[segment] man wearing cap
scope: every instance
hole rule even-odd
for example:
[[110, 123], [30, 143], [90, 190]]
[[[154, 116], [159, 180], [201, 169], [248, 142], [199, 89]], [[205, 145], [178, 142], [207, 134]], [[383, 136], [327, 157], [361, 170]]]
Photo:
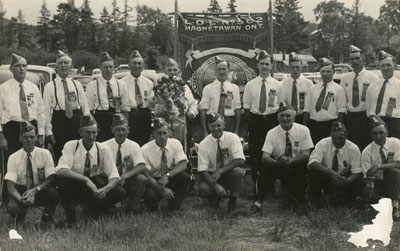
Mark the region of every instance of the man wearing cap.
[[331, 130], [331, 136], [323, 139], [317, 143], [313, 152], [311, 153], [308, 164], [309, 174], [309, 181], [312, 198], [317, 205], [320, 205], [323, 190], [325, 195], [334, 199], [333, 203], [350, 202], [361, 192], [362, 181], [361, 154], [358, 146], [347, 139], [347, 131], [344, 125], [340, 122], [333, 122]]
[[79, 138], [78, 130], [81, 116], [90, 114], [85, 93], [79, 81], [75, 81], [68, 76], [72, 67], [72, 59], [62, 51], [58, 51], [56, 63], [57, 63], [57, 77], [47, 84], [46, 84], [43, 96], [45, 106], [46, 118], [46, 135], [48, 142], [54, 146], [54, 150], [56, 163], [60, 157], [65, 142]]
[[238, 86], [229, 82], [228, 80], [229, 68], [230, 66], [228, 61], [224, 60], [217, 56], [215, 57], [216, 65], [216, 71], [217, 79], [203, 88], [202, 97], [199, 105], [200, 109], [200, 120], [203, 130], [203, 137], [207, 137], [208, 134], [207, 129], [206, 115], [212, 112], [221, 114], [225, 117], [226, 131], [234, 132], [239, 135], [241, 107], [240, 94]]
[[148, 142], [151, 132], [151, 109], [153, 106], [153, 82], [141, 74], [144, 67], [144, 60], [140, 53], [136, 49], [131, 53], [129, 61], [130, 73], [121, 80], [126, 84], [128, 95], [128, 103], [131, 110], [128, 117], [129, 124], [132, 130], [129, 133], [128, 138], [136, 142], [141, 146]]
[[399, 199], [400, 201], [400, 140], [393, 137], [388, 137], [388, 132], [386, 124], [380, 117], [374, 115], [370, 118], [371, 126], [371, 134], [373, 141], [366, 147], [362, 153], [362, 168], [368, 179], [371, 179], [374, 183], [373, 187], [380, 195], [392, 199], [393, 213], [393, 219], [397, 221], [400, 220]]
[[26, 121], [20, 124], [20, 134], [19, 139], [22, 145], [21, 149], [10, 156], [8, 160], [8, 170], [5, 178], [9, 195], [9, 200], [6, 208], [12, 217], [16, 217], [16, 221], [20, 223], [24, 220], [26, 213], [26, 209], [32, 205], [45, 207], [41, 218], [43, 223], [54, 223], [53, 215], [58, 203], [58, 193], [55, 187], [55, 170], [53, 160], [49, 150], [35, 147], [37, 139], [36, 129], [31, 123]]
[[76, 218], [75, 205], [86, 203], [91, 216], [96, 217], [113, 205], [124, 198], [125, 194], [124, 190], [118, 183], [120, 178], [110, 149], [107, 145], [95, 142], [98, 130], [97, 124], [93, 117], [89, 115], [81, 116], [79, 133], [82, 139], [69, 141], [65, 145], [60, 159], [56, 169], [58, 177], [58, 185], [62, 204], [65, 210], [68, 225], [76, 222]]
[[311, 148], [314, 146], [311, 139], [310, 133], [308, 128], [300, 124], [294, 122], [296, 115], [296, 111], [292, 106], [282, 102], [278, 112], [278, 117], [279, 125], [273, 128], [267, 133], [262, 151], [263, 155], [262, 159], [264, 164], [260, 169], [260, 177], [257, 185], [258, 189], [255, 202], [251, 209], [255, 213], [261, 212], [261, 206], [268, 188], [272, 187], [276, 179], [281, 179], [282, 197], [282, 202], [288, 202], [282, 206], [296, 206], [304, 204], [304, 196], [306, 185], [307, 164]]
[[358, 47], [350, 45], [350, 60], [353, 71], [344, 74], [341, 78], [341, 85], [345, 90], [347, 98], [347, 114], [345, 123], [348, 130], [349, 140], [355, 143], [362, 151], [370, 142], [368, 135], [370, 134], [367, 126], [359, 126], [368, 124], [368, 120], [365, 108], [366, 94], [369, 86], [373, 83], [377, 81], [378, 77], [373, 73], [365, 69], [363, 65], [364, 61], [364, 56]]
[[127, 116], [129, 113], [130, 109], [128, 105], [128, 96], [126, 86], [124, 82], [120, 81], [113, 77], [114, 67], [114, 61], [107, 52], [102, 52], [100, 55], [100, 63], [99, 68], [101, 69], [102, 75], [95, 80], [89, 83], [86, 90], [86, 95], [89, 108], [99, 126], [99, 132], [97, 139], [100, 143], [113, 137], [111, 130], [112, 119], [114, 114], [117, 112], [122, 112]]
[[282, 84], [285, 97], [285, 103], [295, 108], [296, 114], [295, 122], [301, 124], [303, 123], [303, 111], [305, 107], [305, 100], [309, 98], [307, 95], [308, 90], [314, 85], [312, 81], [306, 78], [301, 74], [302, 70], [302, 62], [300, 58], [296, 53], [293, 52], [289, 54], [289, 58], [290, 76], [282, 81]]
[[264, 50], [259, 52], [256, 58], [257, 62], [257, 67], [259, 71], [259, 76], [247, 83], [244, 90], [243, 101], [243, 107], [249, 119], [249, 123], [248, 127], [249, 137], [248, 139], [250, 154], [252, 162], [252, 178], [255, 185], [258, 179], [259, 171], [262, 165], [262, 148], [267, 132], [278, 124], [277, 117], [277, 113], [280, 102], [284, 101], [284, 92], [282, 88], [282, 84], [278, 81], [270, 76], [272, 60], [269, 54]]
[[112, 131], [115, 136], [104, 143], [111, 149], [113, 155], [113, 159], [116, 164], [120, 177], [119, 184], [124, 187], [127, 194], [127, 200], [126, 209], [128, 212], [139, 213], [140, 205], [140, 201], [145, 191], [147, 180], [144, 174], [146, 166], [146, 162], [145, 161], [139, 145], [133, 141], [127, 139], [129, 132], [129, 126], [128, 121], [122, 113], [117, 113], [113, 115], [112, 124]]
[[322, 139], [329, 136], [329, 132], [332, 126], [333, 121], [337, 120], [342, 122], [346, 111], [346, 105], [347, 103], [345, 91], [341, 86], [332, 81], [334, 72], [334, 65], [328, 58], [321, 58], [319, 61], [320, 67], [320, 71], [322, 82], [312, 86], [312, 88], [308, 91], [307, 96], [309, 97], [306, 102], [304, 110], [304, 125], [308, 126], [310, 130], [312, 139], [314, 144], [318, 143]]
[[386, 123], [389, 137], [395, 137], [400, 139], [400, 80], [394, 76], [394, 70], [396, 66], [396, 59], [391, 55], [381, 50], [378, 54], [379, 64], [382, 75], [382, 77], [368, 88], [366, 98], [366, 110], [368, 116], [376, 115], [382, 118], [382, 120]]
[[239, 137], [233, 133], [224, 131], [225, 124], [223, 115], [216, 113], [210, 113], [208, 116], [208, 124], [211, 134], [201, 141], [198, 147], [198, 169], [201, 179], [198, 188], [198, 193], [200, 197], [209, 199], [218, 206], [221, 198], [227, 195], [226, 190], [227, 189], [231, 190], [228, 205], [228, 212], [232, 212], [236, 206], [236, 200], [239, 195], [240, 186], [245, 173], [244, 169], [242, 169], [245, 160], [241, 143]]
[[179, 210], [181, 206], [181, 203], [185, 196], [190, 179], [190, 177], [185, 171], [187, 167], [187, 159], [182, 146], [180, 142], [176, 139], [168, 137], [169, 131], [169, 124], [162, 118], [155, 118], [153, 121], [153, 134], [154, 140], [151, 141], [142, 146], [142, 152], [147, 164], [147, 169], [145, 173], [148, 180], [148, 184], [144, 196], [144, 200], [150, 210], [153, 211], [158, 208], [158, 202], [163, 198], [168, 198], [168, 210]]

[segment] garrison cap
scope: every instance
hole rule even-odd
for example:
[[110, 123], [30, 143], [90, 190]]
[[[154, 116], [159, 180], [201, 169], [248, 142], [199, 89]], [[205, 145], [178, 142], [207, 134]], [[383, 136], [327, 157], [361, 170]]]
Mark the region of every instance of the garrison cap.
[[129, 124], [128, 121], [124, 115], [125, 114], [119, 113], [117, 113], [113, 115], [112, 122], [112, 126], [124, 125], [124, 124], [128, 125]]
[[36, 130], [35, 126], [31, 123], [30, 122], [25, 120], [26, 121], [23, 121], [20, 125], [20, 135], [24, 134], [24, 133], [34, 130]]
[[10, 57], [10, 66], [13, 66], [23, 60], [25, 60], [25, 64], [26, 63], [26, 59], [25, 58], [14, 53], [12, 53]]
[[101, 53], [99, 57], [100, 64], [107, 61], [113, 61], [113, 58], [108, 54], [109, 53], [105, 51]]

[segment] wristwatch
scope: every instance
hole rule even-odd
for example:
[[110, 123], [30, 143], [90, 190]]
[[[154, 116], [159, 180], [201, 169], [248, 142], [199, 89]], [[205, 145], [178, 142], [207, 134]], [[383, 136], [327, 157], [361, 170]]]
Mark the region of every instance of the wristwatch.
[[171, 178], [171, 176], [169, 172], [165, 174], [167, 175], [166, 176], [169, 178]]
[[40, 185], [36, 187], [36, 189], [39, 193], [41, 190], [41, 189]]

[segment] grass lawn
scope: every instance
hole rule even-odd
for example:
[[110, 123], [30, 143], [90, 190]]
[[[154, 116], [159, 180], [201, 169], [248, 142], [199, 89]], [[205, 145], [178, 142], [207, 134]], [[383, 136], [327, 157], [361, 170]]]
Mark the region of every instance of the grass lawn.
[[[265, 202], [262, 216], [252, 216], [248, 213], [252, 202], [242, 197], [238, 202], [238, 208], [234, 215], [225, 217], [227, 200], [221, 204], [221, 209], [214, 210], [207, 207], [207, 203], [196, 197], [190, 196], [185, 199], [182, 212], [176, 213], [145, 213], [139, 216], [126, 215], [122, 213], [116, 213], [95, 221], [81, 222], [73, 228], [44, 228], [39, 226], [40, 215], [41, 211], [34, 209], [29, 210], [26, 225], [15, 228], [23, 237], [22, 241], [9, 240], [8, 231], [13, 228], [13, 222], [3, 209], [0, 210], [0, 251], [51, 250], [69, 251], [92, 250], [241, 250], [269, 250], [284, 251], [297, 250], [318, 251], [349, 250], [400, 250], [400, 233], [399, 222], [393, 225], [390, 246], [384, 247], [380, 242], [375, 242], [376, 248], [358, 248], [347, 242], [349, 232], [359, 231], [363, 225], [368, 224], [375, 216], [375, 212], [371, 210], [358, 210], [346, 208], [329, 208], [321, 210], [312, 210], [304, 216], [299, 216], [291, 211], [283, 211], [279, 209], [278, 201], [270, 199]], [[59, 205], [55, 218], [59, 220], [64, 217], [63, 211]]]

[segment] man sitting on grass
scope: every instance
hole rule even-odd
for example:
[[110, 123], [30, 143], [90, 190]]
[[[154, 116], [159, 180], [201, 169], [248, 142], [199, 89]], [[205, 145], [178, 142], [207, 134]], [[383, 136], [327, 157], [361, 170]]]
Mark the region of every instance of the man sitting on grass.
[[76, 217], [75, 204], [87, 204], [90, 216], [97, 217], [100, 213], [105, 211], [110, 207], [125, 197], [125, 190], [120, 186], [118, 186], [119, 176], [110, 148], [104, 144], [96, 142], [96, 138], [98, 131], [97, 122], [89, 115], [85, 115], [81, 117], [79, 133], [83, 139], [69, 141], [64, 146], [57, 168], [59, 190], [61, 198], [61, 202], [65, 210], [68, 225], [76, 222]]
[[187, 167], [187, 159], [180, 141], [173, 138], [169, 138], [169, 124], [162, 118], [155, 118], [153, 121], [153, 134], [154, 140], [151, 141], [142, 146], [142, 152], [147, 164], [147, 169], [145, 173], [148, 180], [148, 184], [144, 196], [144, 200], [150, 211], [155, 211], [158, 207], [158, 202], [163, 198], [168, 198], [168, 211], [179, 210], [181, 206], [182, 201], [185, 196], [190, 179], [190, 177], [185, 171]]
[[236, 206], [236, 200], [239, 195], [240, 186], [245, 172], [242, 168], [244, 165], [245, 158], [243, 152], [242, 145], [239, 138], [236, 134], [229, 132], [224, 132], [225, 124], [223, 116], [217, 113], [210, 113], [207, 118], [208, 120], [208, 127], [211, 132], [204, 140], [200, 142], [198, 149], [198, 169], [201, 179], [198, 189], [199, 196], [205, 198], [210, 199], [210, 202], [217, 207], [221, 198], [227, 195], [226, 189], [230, 189], [230, 198], [228, 204], [228, 212], [232, 212]]
[[9, 195], [9, 201], [7, 207], [9, 213], [16, 218], [16, 223], [22, 223], [25, 217], [27, 208], [33, 205], [45, 207], [41, 218], [43, 223], [54, 223], [53, 214], [58, 203], [58, 193], [55, 187], [55, 170], [53, 160], [50, 152], [46, 149], [35, 147], [38, 138], [35, 127], [31, 123], [26, 121], [21, 123], [20, 128], [20, 134], [19, 138], [23, 148], [12, 154], [8, 160], [8, 171], [4, 178], [7, 180], [7, 187]]
[[400, 140], [393, 137], [388, 137], [388, 131], [386, 123], [379, 117], [374, 115], [370, 118], [371, 122], [371, 134], [373, 141], [362, 151], [362, 166], [367, 178], [375, 184], [372, 186], [378, 193], [378, 194], [392, 199], [393, 211], [393, 220], [397, 221], [400, 220], [399, 200], [400, 198]]

